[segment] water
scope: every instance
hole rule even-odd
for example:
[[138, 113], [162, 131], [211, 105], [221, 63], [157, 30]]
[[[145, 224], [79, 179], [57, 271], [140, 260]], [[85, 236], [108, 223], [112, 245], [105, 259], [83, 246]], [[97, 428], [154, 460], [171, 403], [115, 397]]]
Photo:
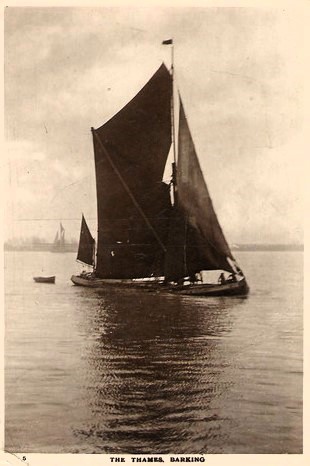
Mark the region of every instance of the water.
[[[6, 302], [5, 368], [6, 386], [5, 441], [7, 451], [53, 453], [276, 453], [302, 453], [302, 252], [242, 252], [238, 257], [250, 284], [251, 292], [248, 298], [197, 298], [124, 290], [101, 291], [71, 286], [70, 275], [76, 268], [73, 254], [10, 252], [5, 256]], [[55, 285], [33, 283], [32, 277], [41, 274], [57, 276]]]

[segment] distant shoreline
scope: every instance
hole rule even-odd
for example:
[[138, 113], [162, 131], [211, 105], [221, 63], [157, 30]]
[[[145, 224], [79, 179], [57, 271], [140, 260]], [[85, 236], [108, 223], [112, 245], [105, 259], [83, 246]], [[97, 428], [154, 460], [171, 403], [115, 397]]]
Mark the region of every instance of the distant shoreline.
[[[230, 246], [232, 251], [241, 251], [239, 252], [247, 251], [251, 252], [272, 251], [284, 251], [282, 252], [291, 251], [304, 251], [304, 245], [298, 244], [245, 244], [244, 244]], [[47, 252], [51, 252], [52, 244], [48, 243], [40, 243], [42, 244], [26, 245], [27, 244], [21, 245], [4, 244], [4, 251], [23, 251], [40, 252], [44, 251]], [[61, 253], [73, 252], [77, 253], [78, 245], [69, 243]]]
[[4, 244], [4, 251], [12, 251], [16, 252], [21, 251], [42, 252], [42, 251], [55, 253], [59, 252], [61, 253], [74, 252], [76, 253], [78, 249], [78, 245], [74, 243], [70, 244], [72, 243], [65, 244], [64, 249], [63, 251], [53, 251], [53, 243], [40, 243], [38, 244], [29, 244], [31, 245], [24, 244], [20, 245]]
[[268, 244], [243, 244], [239, 245], [235, 245], [231, 247], [232, 252], [233, 251], [304, 251], [304, 245], [302, 244]]

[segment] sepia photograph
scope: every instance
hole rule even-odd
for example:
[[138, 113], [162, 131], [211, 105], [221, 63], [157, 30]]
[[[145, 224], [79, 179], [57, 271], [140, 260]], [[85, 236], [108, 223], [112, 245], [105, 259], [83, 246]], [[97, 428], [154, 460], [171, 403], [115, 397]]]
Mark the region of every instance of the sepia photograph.
[[121, 455], [131, 455], [131, 462], [205, 462], [213, 454], [286, 454], [303, 455], [303, 309], [304, 257], [303, 207], [305, 96], [305, 24], [302, 9], [270, 6], [261, 7], [173, 6], [89, 6], [9, 5], [3, 8], [4, 28], [4, 324], [4, 450], [28, 465], [28, 454], [97, 454], [111, 462], [130, 462]]

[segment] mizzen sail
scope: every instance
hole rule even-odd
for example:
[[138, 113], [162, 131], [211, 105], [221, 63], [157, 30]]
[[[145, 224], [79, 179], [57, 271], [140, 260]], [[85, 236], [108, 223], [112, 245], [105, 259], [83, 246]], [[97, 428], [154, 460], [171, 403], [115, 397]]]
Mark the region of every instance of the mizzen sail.
[[94, 265], [94, 257], [95, 245], [95, 241], [91, 234], [83, 214], [82, 215], [80, 236], [78, 252], [77, 256], [77, 260], [86, 264], [90, 265]]
[[121, 110], [104, 125], [93, 131], [93, 138], [95, 157], [98, 222], [98, 237], [96, 275], [102, 278], [131, 278], [146, 277], [156, 273], [163, 273], [165, 246], [165, 238], [167, 234], [167, 223], [170, 211], [170, 203], [169, 186], [162, 182], [162, 178], [171, 143], [171, 110], [172, 78], [164, 63], [138, 94]]

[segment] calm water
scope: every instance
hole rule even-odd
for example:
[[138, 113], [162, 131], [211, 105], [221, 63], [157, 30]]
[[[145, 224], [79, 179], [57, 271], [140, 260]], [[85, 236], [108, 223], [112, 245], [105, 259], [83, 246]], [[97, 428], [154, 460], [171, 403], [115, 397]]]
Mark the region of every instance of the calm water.
[[[5, 256], [6, 278], [6, 449], [10, 451], [66, 453], [302, 453], [302, 252], [244, 252], [237, 255], [252, 288], [248, 298], [192, 298], [126, 290], [99, 291], [71, 286], [70, 275], [76, 268], [73, 254], [10, 252]], [[37, 284], [32, 281], [32, 275], [57, 274], [56, 285]]]

